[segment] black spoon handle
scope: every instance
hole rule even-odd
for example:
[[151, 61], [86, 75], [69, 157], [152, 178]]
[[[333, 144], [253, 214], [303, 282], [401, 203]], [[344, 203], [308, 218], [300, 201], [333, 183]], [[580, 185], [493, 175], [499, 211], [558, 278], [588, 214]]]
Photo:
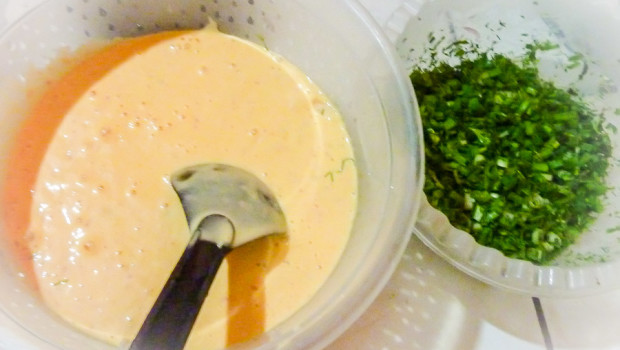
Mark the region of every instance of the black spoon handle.
[[187, 248], [179, 261], [130, 347], [130, 350], [148, 350], [161, 349], [172, 350], [183, 349], [196, 318], [216, 274], [226, 254], [231, 250], [227, 247], [221, 247], [214, 243], [199, 239]]

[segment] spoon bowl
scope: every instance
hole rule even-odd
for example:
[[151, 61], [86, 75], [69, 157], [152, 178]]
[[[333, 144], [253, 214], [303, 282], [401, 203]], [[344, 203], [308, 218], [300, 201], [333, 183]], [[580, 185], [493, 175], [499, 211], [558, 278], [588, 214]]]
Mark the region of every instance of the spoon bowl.
[[189, 243], [131, 345], [130, 350], [143, 350], [161, 348], [170, 350], [183, 349], [199, 311], [221, 264], [226, 255], [234, 248], [269, 235], [286, 233], [286, 222], [285, 217], [274, 195], [264, 183], [251, 173], [233, 166], [222, 164], [200, 164], [179, 170], [172, 175], [171, 182], [182, 203], [190, 231]]

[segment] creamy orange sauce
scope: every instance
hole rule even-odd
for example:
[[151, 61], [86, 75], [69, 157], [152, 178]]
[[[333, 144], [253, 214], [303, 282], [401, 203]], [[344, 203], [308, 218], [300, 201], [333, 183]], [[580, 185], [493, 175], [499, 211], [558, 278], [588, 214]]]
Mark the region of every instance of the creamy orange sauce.
[[182, 208], [168, 180], [171, 173], [186, 166], [207, 162], [221, 162], [241, 167], [260, 177], [274, 192], [287, 217], [288, 237], [264, 239], [234, 250], [220, 269], [187, 344], [187, 349], [216, 349], [253, 337], [281, 322], [306, 303], [326, 279], [343, 253], [356, 208], [357, 182], [352, 150], [340, 115], [323, 94], [304, 74], [280, 57], [246, 41], [208, 29], [199, 31], [166, 33], [119, 41], [83, 62], [56, 83], [56, 90], [44, 95], [29, 120], [50, 118], [49, 110], [62, 120], [50, 137], [34, 183], [28, 230], [28, 245], [33, 257], [33, 270], [40, 293], [48, 305], [72, 325], [114, 344], [132, 340], [183, 250], [189, 234]]

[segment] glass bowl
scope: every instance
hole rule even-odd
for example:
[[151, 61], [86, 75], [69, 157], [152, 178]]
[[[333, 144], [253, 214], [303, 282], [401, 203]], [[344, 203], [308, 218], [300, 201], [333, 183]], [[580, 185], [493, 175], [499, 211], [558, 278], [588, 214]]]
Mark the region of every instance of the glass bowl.
[[[233, 348], [273, 349], [321, 348], [343, 332], [366, 308], [386, 283], [400, 258], [410, 237], [418, 210], [423, 174], [421, 126], [413, 92], [395, 50], [367, 12], [354, 0], [278, 0], [266, 1], [238, 0], [166, 1], [144, 0], [56, 0], [45, 2], [31, 11], [0, 36], [0, 165], [4, 175], [8, 147], [28, 106], [24, 92], [29, 83], [28, 72], [34, 68], [45, 67], [63, 50], [76, 48], [95, 39], [134, 36], [167, 29], [200, 28], [213, 19], [222, 31], [256, 42], [283, 56], [303, 70], [330, 98], [342, 113], [357, 159], [359, 183], [359, 203], [351, 237], [342, 258], [329, 278], [310, 302], [287, 320], [258, 338]], [[0, 291], [0, 309], [14, 322], [22, 326], [30, 338], [42, 344], [39, 348], [76, 349], [109, 349], [113, 348], [73, 329], [47, 310], [35, 292], [26, 285], [9, 248], [11, 243], [4, 239], [0, 248], [1, 261], [0, 276], [3, 287]]]
[[[386, 25], [386, 32], [395, 44], [409, 74], [422, 56], [429, 41], [429, 34], [433, 32], [436, 38], [446, 37], [445, 45], [464, 39], [512, 58], [523, 57], [526, 51], [525, 44], [535, 41], [556, 43], [560, 48], [541, 53], [539, 67], [542, 77], [561, 87], [575, 89], [596, 111], [600, 111], [608, 123], [617, 127], [620, 123], [618, 115], [620, 72], [620, 48], [614, 35], [620, 28], [620, 6], [617, 2], [607, 1], [590, 2], [545, 0], [541, 1], [475, 0], [458, 1], [440, 0], [422, 2], [406, 0], [392, 15]], [[526, 261], [508, 258], [497, 250], [481, 246], [467, 233], [452, 226], [444, 215], [424, 201], [415, 230], [418, 237], [436, 252], [461, 270], [496, 287], [529, 295], [551, 297], [588, 295], [620, 288], [620, 233], [618, 229], [620, 223], [619, 178], [620, 141], [614, 133], [610, 133], [613, 150], [607, 181], [610, 188], [605, 200], [605, 209], [575, 243], [548, 265], [538, 266]], [[580, 65], [574, 69], [565, 69], [574, 55], [581, 55]]]

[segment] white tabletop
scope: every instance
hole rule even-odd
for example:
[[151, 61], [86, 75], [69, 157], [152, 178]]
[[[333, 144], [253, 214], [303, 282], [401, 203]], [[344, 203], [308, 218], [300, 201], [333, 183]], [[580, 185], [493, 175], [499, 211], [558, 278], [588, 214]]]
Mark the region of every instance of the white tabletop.
[[[537, 316], [532, 298], [500, 291], [471, 278], [453, 267], [432, 252], [414, 236], [395, 274], [385, 289], [362, 317], [343, 335], [330, 346], [329, 350], [351, 349], [412, 350], [418, 349], [431, 350], [560, 350], [577, 349], [605, 350], [620, 349], [620, 291], [592, 297], [555, 300], [541, 299], [540, 303], [543, 313]], [[0, 0], [0, 30], [13, 21], [42, 0]], [[24, 344], [16, 340], [14, 335], [25, 331], [13, 325], [0, 313], [0, 349], [38, 349], [37, 344]], [[370, 11], [379, 24], [383, 25], [402, 0], [360, 0]], [[546, 344], [541, 327], [541, 315], [547, 325], [549, 337]]]

